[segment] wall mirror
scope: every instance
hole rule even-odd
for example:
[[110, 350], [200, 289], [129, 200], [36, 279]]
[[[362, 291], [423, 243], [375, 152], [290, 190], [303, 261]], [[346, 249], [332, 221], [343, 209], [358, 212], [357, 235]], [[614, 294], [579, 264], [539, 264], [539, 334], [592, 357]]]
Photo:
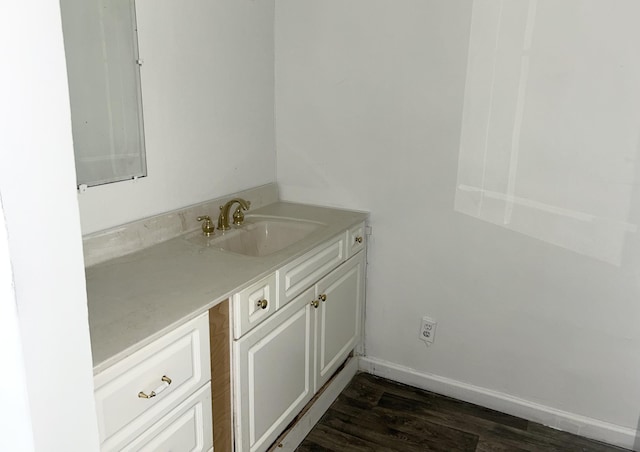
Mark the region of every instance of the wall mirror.
[[69, 85], [76, 170], [78, 186], [93, 186], [146, 176], [146, 165], [140, 80], [140, 61], [138, 55], [136, 20], [134, 0], [61, 0], [62, 21]]

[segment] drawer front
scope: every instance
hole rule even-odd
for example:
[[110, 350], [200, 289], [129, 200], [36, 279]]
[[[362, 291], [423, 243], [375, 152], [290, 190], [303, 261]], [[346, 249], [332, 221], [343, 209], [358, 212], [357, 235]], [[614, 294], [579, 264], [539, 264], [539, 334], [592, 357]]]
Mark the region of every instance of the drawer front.
[[162, 337], [106, 370], [95, 376], [95, 397], [100, 436], [103, 448], [107, 449], [110, 444], [120, 444], [127, 435], [125, 426], [137, 419], [140, 427], [150, 425], [210, 379], [210, 368], [208, 326], [208, 315], [204, 314]]
[[208, 452], [213, 446], [211, 387], [209, 382], [150, 428], [137, 437], [134, 441], [122, 448], [122, 452], [155, 451], [190, 452]]
[[362, 223], [348, 230], [347, 235], [347, 248], [348, 258], [356, 254], [361, 250], [365, 248], [366, 244], [365, 224]]
[[239, 338], [270, 316], [276, 310], [277, 304], [276, 275], [272, 274], [247, 288], [237, 293], [233, 296], [234, 324], [234, 339]]
[[345, 242], [346, 234], [342, 234], [307, 253], [299, 258], [288, 264], [278, 271], [279, 285], [279, 308], [294, 298], [304, 290], [309, 287], [326, 274], [345, 260]]

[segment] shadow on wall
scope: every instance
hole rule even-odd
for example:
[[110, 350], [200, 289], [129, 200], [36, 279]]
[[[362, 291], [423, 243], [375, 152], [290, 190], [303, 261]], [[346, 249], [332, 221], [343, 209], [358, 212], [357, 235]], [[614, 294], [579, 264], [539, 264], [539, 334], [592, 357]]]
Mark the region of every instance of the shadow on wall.
[[639, 159], [640, 89], [640, 44], [640, 30], [632, 19], [640, 15], [640, 3], [626, 0], [614, 8], [606, 2], [532, 0], [521, 2], [478, 0], [474, 2], [455, 205], [457, 211], [617, 266], [621, 265], [626, 235], [639, 229], [629, 221], [636, 180], [636, 163]]

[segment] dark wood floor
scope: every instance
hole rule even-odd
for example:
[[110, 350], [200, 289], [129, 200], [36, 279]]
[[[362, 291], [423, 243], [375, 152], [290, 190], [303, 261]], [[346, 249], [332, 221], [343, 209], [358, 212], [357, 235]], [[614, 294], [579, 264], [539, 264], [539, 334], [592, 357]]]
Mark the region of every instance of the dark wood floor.
[[342, 452], [363, 451], [396, 451], [409, 452], [440, 451], [516, 452], [520, 451], [597, 452], [625, 450], [566, 433], [560, 432], [526, 420], [393, 382], [363, 373], [356, 376], [298, 448], [297, 452], [336, 451]]

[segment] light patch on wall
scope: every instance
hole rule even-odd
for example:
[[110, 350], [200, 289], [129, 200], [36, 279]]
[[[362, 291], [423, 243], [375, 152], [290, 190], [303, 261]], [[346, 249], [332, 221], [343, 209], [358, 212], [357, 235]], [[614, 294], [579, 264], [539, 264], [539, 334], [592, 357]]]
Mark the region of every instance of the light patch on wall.
[[475, 0], [473, 9], [455, 205], [457, 211], [612, 264], [620, 265], [626, 234], [637, 231], [637, 225], [628, 223], [635, 181], [640, 131], [640, 31], [634, 18], [640, 17], [640, 1], [622, 0], [614, 4], [605, 0], [527, 0]]

